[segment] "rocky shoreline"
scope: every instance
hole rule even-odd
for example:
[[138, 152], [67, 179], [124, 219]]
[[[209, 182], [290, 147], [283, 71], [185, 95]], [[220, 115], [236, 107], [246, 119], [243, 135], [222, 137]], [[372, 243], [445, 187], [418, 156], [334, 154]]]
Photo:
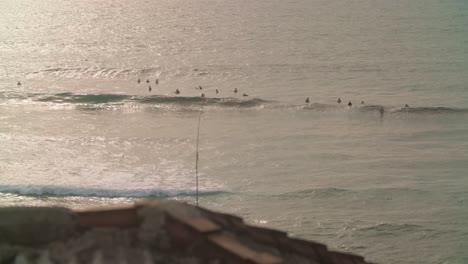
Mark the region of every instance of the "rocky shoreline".
[[209, 263], [215, 264], [228, 263], [248, 263], [269, 264], [286, 263], [363, 264], [367, 263], [363, 257], [346, 253], [330, 251], [322, 244], [290, 237], [284, 232], [276, 230], [246, 225], [240, 217], [212, 211], [180, 202], [161, 200], [146, 200], [130, 205], [118, 207], [109, 207], [77, 211], [56, 207], [12, 207], [0, 208], [0, 263], [71, 263], [75, 264], [88, 263], [156, 263], [192, 264]]

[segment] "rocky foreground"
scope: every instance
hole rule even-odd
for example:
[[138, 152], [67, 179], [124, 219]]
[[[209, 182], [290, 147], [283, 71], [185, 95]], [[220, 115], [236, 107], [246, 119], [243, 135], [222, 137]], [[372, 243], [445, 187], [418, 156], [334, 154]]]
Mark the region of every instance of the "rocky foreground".
[[210, 263], [214, 264], [229, 263], [250, 263], [265, 264], [288, 263], [359, 264], [368, 263], [361, 256], [329, 251], [325, 245], [314, 242], [289, 237], [285, 232], [246, 225], [240, 217], [211, 211], [175, 201], [150, 200], [123, 207], [104, 208], [82, 211], [72, 211], [66, 208], [38, 207], [29, 208], [15, 207], [0, 208], [0, 264], [7, 263], [71, 263], [75, 264], [88, 263], [172, 263], [189, 264]]

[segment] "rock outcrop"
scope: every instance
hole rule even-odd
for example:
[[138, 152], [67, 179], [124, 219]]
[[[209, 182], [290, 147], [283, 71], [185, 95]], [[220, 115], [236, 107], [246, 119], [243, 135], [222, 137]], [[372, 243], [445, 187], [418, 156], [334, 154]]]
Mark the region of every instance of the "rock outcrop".
[[75, 264], [88, 263], [175, 263], [194, 264], [209, 263], [216, 264], [245, 263], [268, 264], [286, 263], [361, 264], [369, 263], [359, 256], [345, 253], [329, 251], [325, 245], [314, 242], [289, 237], [285, 232], [246, 225], [242, 219], [236, 216], [220, 213], [178, 202], [162, 200], [149, 200], [122, 207], [104, 208], [81, 211], [73, 211], [63, 208], [0, 208], [0, 263], [71, 263]]

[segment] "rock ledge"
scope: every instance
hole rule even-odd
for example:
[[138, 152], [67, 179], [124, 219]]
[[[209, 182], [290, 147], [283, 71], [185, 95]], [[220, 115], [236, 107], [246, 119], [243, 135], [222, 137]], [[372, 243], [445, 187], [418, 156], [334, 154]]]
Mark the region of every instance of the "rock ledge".
[[285, 232], [246, 225], [242, 219], [236, 216], [215, 212], [183, 203], [164, 200], [146, 200], [128, 206], [99, 208], [81, 211], [73, 211], [63, 208], [43, 208], [39, 207], [23, 208], [0, 208], [0, 263], [71, 263], [75, 264], [88, 263], [180, 263], [189, 264], [210, 263], [215, 264], [234, 263], [275, 264], [279, 263], [363, 264], [367, 263], [363, 257], [345, 253], [329, 251], [324, 244], [289, 237]]

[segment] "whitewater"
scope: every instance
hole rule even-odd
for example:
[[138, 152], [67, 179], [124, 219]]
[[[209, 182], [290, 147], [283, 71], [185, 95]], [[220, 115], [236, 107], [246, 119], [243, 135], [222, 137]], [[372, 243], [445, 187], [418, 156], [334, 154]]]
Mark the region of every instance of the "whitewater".
[[150, 197], [195, 203], [195, 165], [198, 119], [201, 115], [198, 168], [201, 206], [241, 216], [250, 224], [283, 230], [294, 236], [327, 244], [331, 249], [359, 254], [376, 263], [468, 263], [468, 257], [468, 88], [468, 6], [464, 0], [327, 1], [323, 0], [259, 1], [189, 0], [134, 1], [2, 0], [0, 11], [0, 206], [64, 206], [75, 209], [124, 203]]

